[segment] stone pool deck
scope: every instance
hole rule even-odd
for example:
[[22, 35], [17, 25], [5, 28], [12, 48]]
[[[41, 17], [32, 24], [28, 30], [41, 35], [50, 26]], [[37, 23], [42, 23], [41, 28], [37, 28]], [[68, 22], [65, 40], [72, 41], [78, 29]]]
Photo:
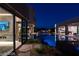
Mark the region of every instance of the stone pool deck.
[[35, 53], [33, 53], [33, 49], [38, 48], [42, 47], [41, 46], [40, 44], [24, 44], [22, 47], [16, 50], [17, 56], [28, 56], [35, 55]]

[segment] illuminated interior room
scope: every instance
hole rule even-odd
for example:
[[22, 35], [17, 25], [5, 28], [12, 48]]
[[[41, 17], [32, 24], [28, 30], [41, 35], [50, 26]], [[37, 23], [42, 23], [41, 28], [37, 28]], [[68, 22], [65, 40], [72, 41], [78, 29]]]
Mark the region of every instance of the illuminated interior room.
[[6, 54], [11, 52], [13, 49], [13, 15], [11, 13], [0, 7], [0, 55], [6, 55]]
[[16, 40], [15, 38], [16, 44], [16, 48], [20, 46], [21, 44], [21, 19], [16, 16], [15, 19], [16, 20], [15, 23], [15, 29], [16, 35], [15, 33], [16, 36]]
[[[26, 18], [27, 20], [26, 13], [27, 15], [27, 10], [26, 9], [22, 10], [18, 9], [17, 7], [21, 6], [19, 7], [23, 8], [21, 7], [26, 7], [25, 4], [18, 4], [14, 5], [16, 4], [0, 4], [0, 54], [1, 56], [5, 56], [11, 54], [13, 52], [15, 55], [16, 53], [16, 49], [18, 49], [22, 44], [23, 46], [23, 44], [27, 39], [27, 21]], [[22, 12], [25, 10], [26, 14], [25, 12], [25, 16]], [[19, 6], [15, 6], [17, 5], [18, 5]]]

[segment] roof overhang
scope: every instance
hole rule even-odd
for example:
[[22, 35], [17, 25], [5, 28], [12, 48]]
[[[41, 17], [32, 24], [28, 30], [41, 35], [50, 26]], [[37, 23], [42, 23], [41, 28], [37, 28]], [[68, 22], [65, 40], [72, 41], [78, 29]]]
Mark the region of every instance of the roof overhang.
[[28, 18], [28, 7], [26, 7], [26, 4], [20, 3], [14, 3], [16, 4], [12, 3], [8, 4], [9, 3], [1, 3], [0, 6], [4, 8], [13, 14], [19, 17], [19, 18], [26, 19]]

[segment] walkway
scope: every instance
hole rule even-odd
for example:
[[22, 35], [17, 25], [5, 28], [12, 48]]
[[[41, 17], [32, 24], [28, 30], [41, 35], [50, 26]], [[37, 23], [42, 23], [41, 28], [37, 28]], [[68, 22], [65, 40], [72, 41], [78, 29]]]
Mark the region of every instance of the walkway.
[[18, 56], [27, 56], [36, 55], [36, 53], [32, 51], [34, 50], [32, 49], [39, 48], [40, 48], [41, 45], [39, 44], [25, 44], [20, 48], [16, 51], [16, 52]]

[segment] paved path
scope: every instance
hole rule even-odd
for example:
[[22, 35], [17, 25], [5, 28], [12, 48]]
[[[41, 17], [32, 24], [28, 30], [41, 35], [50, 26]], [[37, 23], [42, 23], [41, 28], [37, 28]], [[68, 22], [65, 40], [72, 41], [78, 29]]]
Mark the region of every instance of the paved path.
[[17, 53], [18, 56], [28, 56], [32, 55], [32, 52], [34, 48], [40, 48], [40, 44], [25, 44], [20, 48], [18, 49], [16, 53]]
[[47, 48], [43, 50], [45, 51], [42, 51], [46, 54], [41, 54], [37, 53], [37, 50], [36, 52], [35, 48], [39, 48], [40, 49], [42, 45], [40, 44], [26, 44], [22, 45], [19, 49], [16, 50], [17, 55], [16, 55], [13, 53], [9, 56], [44, 56], [42, 55], [47, 56], [49, 56], [62, 55], [62, 53], [56, 49], [54, 48]]

